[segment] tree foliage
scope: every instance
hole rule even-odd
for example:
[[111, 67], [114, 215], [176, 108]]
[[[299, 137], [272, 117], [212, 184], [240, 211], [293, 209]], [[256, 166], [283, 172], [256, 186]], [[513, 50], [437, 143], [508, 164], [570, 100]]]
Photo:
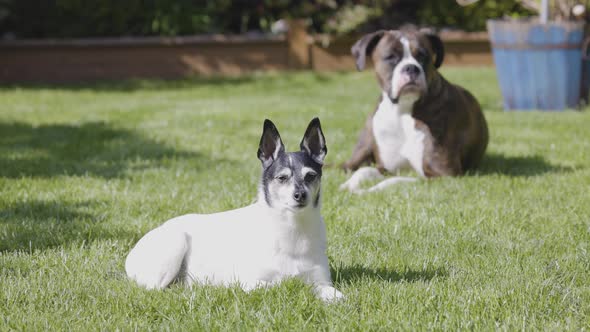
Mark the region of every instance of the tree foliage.
[[318, 0], [304, 1], [282, 0], [61, 0], [0, 0], [0, 38], [49, 38], [115, 36], [185, 35], [207, 33], [227, 33], [266, 32], [270, 31], [272, 23], [282, 18], [307, 18], [312, 32], [324, 32], [341, 34], [368, 31], [380, 28], [394, 28], [404, 23], [410, 23], [438, 27], [450, 27], [468, 30], [484, 30], [486, 19], [507, 15], [522, 15], [527, 13], [514, 0], [482, 1], [468, 7], [461, 7], [452, 0]]

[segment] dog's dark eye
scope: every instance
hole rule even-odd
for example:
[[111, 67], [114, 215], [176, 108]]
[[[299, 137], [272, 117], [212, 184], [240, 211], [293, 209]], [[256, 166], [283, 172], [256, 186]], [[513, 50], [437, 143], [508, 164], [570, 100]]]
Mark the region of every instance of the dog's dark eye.
[[418, 62], [422, 63], [426, 63], [428, 60], [428, 53], [424, 51], [419, 51], [416, 55], [415, 57]]
[[304, 180], [304, 181], [308, 183], [312, 182], [317, 178], [317, 174], [313, 173], [309, 173], [305, 175]]
[[396, 55], [392, 53], [393, 54], [389, 54], [384, 57], [383, 60], [389, 62], [393, 62], [397, 61], [397, 57]]
[[276, 177], [277, 180], [281, 182], [286, 182], [288, 180], [288, 176], [286, 175], [280, 175]]

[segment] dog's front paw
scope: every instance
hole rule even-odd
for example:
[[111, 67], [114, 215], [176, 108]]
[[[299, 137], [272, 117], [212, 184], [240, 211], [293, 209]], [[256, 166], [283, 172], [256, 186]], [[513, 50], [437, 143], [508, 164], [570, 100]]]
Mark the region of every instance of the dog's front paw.
[[335, 302], [341, 300], [343, 300], [345, 297], [342, 293], [333, 287], [329, 286], [320, 286], [316, 288], [316, 294], [319, 298], [325, 302]]
[[362, 189], [359, 188], [360, 184], [358, 183], [352, 182], [349, 180], [339, 186], [339, 190], [342, 191], [349, 191], [350, 193], [357, 194], [362, 194], [366, 192], [366, 190]]
[[358, 188], [360, 185], [361, 184], [357, 182], [359, 181], [354, 181], [354, 179], [350, 178], [339, 186], [339, 190], [342, 191], [348, 191], [353, 193], [359, 190]]
[[339, 186], [339, 190], [341, 191], [345, 191], [350, 190], [350, 185], [349, 187], [348, 181], [347, 181], [343, 183]]

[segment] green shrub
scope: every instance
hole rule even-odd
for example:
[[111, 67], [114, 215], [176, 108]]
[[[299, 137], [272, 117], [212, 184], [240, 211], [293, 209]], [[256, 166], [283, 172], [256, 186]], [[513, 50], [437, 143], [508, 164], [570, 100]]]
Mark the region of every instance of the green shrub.
[[369, 31], [381, 28], [393, 28], [408, 22], [437, 27], [452, 27], [467, 30], [484, 30], [486, 19], [506, 15], [524, 15], [528, 14], [514, 0], [482, 1], [467, 7], [461, 7], [453, 0], [323, 0], [302, 1], [280, 0], [135, 0], [0, 0], [0, 37], [36, 38], [97, 37], [115, 36], [184, 35], [207, 33], [243, 33], [251, 31], [269, 32], [273, 22], [281, 18], [295, 17], [309, 19], [311, 31], [341, 34]]

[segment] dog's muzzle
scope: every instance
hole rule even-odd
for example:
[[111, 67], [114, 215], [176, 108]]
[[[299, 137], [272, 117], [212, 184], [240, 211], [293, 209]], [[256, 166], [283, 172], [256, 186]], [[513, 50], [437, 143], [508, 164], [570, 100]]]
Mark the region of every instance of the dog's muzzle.
[[296, 207], [301, 208], [301, 207], [305, 207], [307, 202], [307, 192], [304, 190], [298, 190], [293, 193], [293, 198], [297, 203]]

